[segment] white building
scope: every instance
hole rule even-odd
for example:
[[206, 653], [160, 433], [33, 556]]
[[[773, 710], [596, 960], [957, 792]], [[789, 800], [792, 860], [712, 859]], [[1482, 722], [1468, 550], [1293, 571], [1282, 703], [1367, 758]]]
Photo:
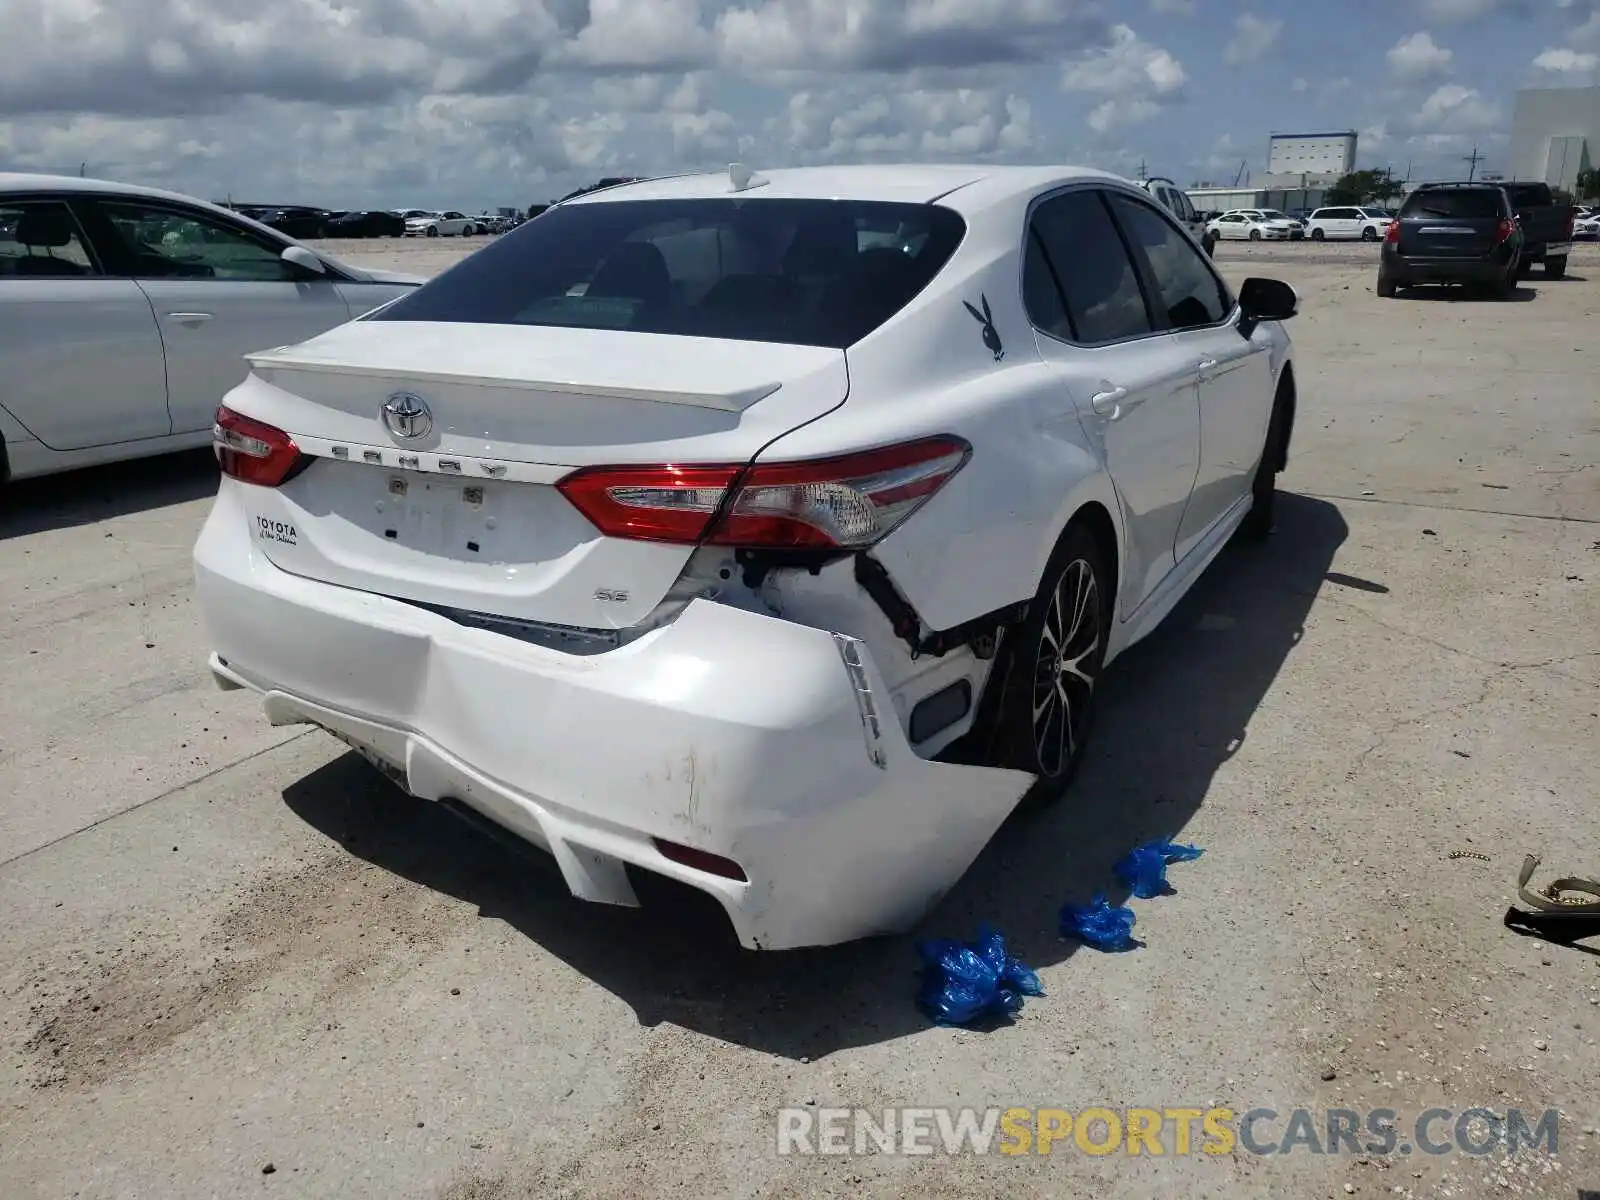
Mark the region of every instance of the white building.
[[1556, 188], [1574, 192], [1578, 174], [1594, 165], [1592, 158], [1600, 147], [1600, 87], [1527, 89], [1516, 92], [1510, 153], [1509, 174], [1513, 180], [1541, 180]]
[[1315, 176], [1330, 175], [1336, 178], [1354, 170], [1358, 135], [1354, 130], [1345, 132], [1294, 134], [1274, 134], [1270, 137], [1266, 172], [1272, 176]]

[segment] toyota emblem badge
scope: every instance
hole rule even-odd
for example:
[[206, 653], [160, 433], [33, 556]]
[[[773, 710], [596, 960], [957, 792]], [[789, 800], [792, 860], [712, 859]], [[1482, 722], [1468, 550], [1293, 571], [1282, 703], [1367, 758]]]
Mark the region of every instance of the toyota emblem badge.
[[429, 406], [420, 396], [407, 392], [396, 392], [388, 397], [381, 406], [381, 413], [385, 426], [394, 437], [404, 439], [417, 439], [425, 436], [433, 429], [433, 419]]

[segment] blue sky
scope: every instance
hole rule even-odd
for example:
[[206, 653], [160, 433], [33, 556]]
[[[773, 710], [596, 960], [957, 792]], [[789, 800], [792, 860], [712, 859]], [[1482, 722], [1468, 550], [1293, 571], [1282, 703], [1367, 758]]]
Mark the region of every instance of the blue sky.
[[1242, 161], [1260, 172], [1270, 131], [1359, 130], [1361, 165], [1388, 165], [1417, 177], [1458, 175], [1474, 145], [1490, 170], [1503, 164], [1515, 89], [1600, 83], [1600, 0], [1354, 0], [1291, 4], [1269, 0], [463, 0], [42, 0], [0, 5], [0, 44], [9, 48], [0, 86], [0, 168], [87, 174], [270, 202], [472, 208], [543, 201], [604, 174], [652, 174], [747, 161], [758, 166], [923, 159], [1086, 163], [1132, 174], [1140, 163], [1183, 182], [1232, 180]]

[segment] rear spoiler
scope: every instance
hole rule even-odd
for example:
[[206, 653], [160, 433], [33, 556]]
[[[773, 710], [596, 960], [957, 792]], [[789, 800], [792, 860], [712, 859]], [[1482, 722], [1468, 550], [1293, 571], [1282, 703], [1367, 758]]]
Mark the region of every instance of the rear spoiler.
[[465, 384], [480, 387], [500, 388], [513, 392], [556, 392], [566, 394], [634, 400], [739, 413], [778, 391], [782, 385], [778, 380], [727, 392], [689, 392], [645, 389], [636, 387], [611, 387], [553, 379], [539, 380], [491, 376], [461, 372], [396, 369], [382, 365], [362, 365], [322, 361], [295, 353], [295, 347], [281, 347], [244, 356], [253, 370], [346, 376], [440, 384]]

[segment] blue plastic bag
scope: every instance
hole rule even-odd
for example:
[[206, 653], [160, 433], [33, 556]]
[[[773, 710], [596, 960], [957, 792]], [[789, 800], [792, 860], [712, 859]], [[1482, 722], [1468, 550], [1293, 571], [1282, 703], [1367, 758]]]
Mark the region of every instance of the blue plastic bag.
[[1138, 898], [1152, 898], [1163, 894], [1169, 890], [1166, 874], [1166, 865], [1175, 862], [1188, 861], [1198, 858], [1203, 852], [1199, 847], [1176, 844], [1167, 839], [1159, 839], [1136, 848], [1115, 864], [1114, 871], [1120, 881]]
[[1097, 949], [1108, 952], [1120, 952], [1136, 948], [1139, 944], [1132, 936], [1131, 931], [1136, 922], [1136, 915], [1126, 906], [1111, 906], [1102, 894], [1097, 893], [1088, 906], [1063, 905], [1060, 915], [1060, 932], [1062, 937], [1081, 941]]
[[916, 944], [925, 967], [917, 1003], [939, 1024], [966, 1025], [986, 1017], [1009, 1017], [1022, 1009], [1024, 995], [1042, 996], [1043, 990], [1036, 973], [1006, 952], [1003, 936], [983, 925], [975, 942], [964, 944], [952, 939], [927, 939]]

